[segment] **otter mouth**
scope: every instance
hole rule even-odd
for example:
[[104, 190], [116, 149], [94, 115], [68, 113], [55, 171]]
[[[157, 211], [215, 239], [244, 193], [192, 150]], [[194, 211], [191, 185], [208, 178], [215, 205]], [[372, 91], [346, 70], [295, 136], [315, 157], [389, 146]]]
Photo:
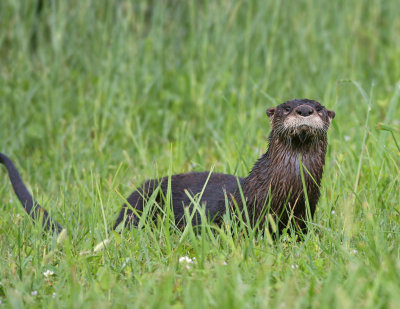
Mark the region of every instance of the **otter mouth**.
[[294, 119], [288, 119], [284, 124], [286, 134], [291, 137], [292, 141], [297, 142], [295, 143], [305, 144], [313, 141], [320, 136], [323, 131], [323, 124], [320, 118], [316, 117], [312, 119], [300, 119], [294, 116]]
[[284, 122], [284, 126], [286, 130], [287, 130], [293, 135], [310, 136], [317, 135], [319, 130], [323, 129], [323, 122], [321, 118], [317, 116], [313, 116], [305, 118], [301, 117], [292, 116], [287, 118]]
[[289, 131], [291, 136], [294, 137], [298, 137], [301, 142], [304, 142], [310, 138], [311, 138], [317, 135], [317, 133], [316, 129], [310, 126], [306, 125], [302, 125], [290, 129]]
[[318, 131], [322, 128], [307, 124], [300, 124], [298, 125], [293, 126], [289, 127], [286, 127], [286, 128], [291, 134], [292, 135], [304, 134], [313, 135], [317, 134]]
[[297, 130], [300, 132], [303, 132], [314, 128], [308, 124], [302, 124], [297, 126]]

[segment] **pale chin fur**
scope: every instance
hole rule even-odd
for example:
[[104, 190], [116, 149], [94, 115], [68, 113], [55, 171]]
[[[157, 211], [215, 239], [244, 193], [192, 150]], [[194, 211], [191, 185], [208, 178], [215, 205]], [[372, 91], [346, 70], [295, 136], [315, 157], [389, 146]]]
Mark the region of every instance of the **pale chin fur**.
[[284, 121], [283, 125], [285, 129], [291, 129], [298, 128], [302, 126], [305, 126], [310, 127], [316, 129], [323, 129], [324, 127], [324, 123], [322, 119], [318, 116], [317, 115], [313, 115], [308, 117], [294, 116], [290, 116]]

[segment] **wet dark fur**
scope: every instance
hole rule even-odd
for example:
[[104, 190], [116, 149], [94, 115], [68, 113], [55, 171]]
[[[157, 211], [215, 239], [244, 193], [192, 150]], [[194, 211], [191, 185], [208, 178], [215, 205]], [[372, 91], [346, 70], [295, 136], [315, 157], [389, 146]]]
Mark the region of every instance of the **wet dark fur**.
[[[243, 211], [246, 206], [250, 221], [250, 225], [254, 226], [259, 220], [262, 224], [264, 216], [267, 211], [277, 219], [279, 231], [286, 227], [289, 221], [295, 222], [297, 227], [305, 233], [306, 203], [301, 176], [299, 160], [304, 164], [303, 172], [310, 209], [310, 216], [313, 216], [320, 193], [319, 188], [323, 171], [327, 144], [326, 135], [330, 122], [335, 116], [334, 112], [326, 110], [322, 105], [315, 101], [305, 99], [289, 101], [282, 104], [275, 108], [268, 109], [267, 113], [271, 120], [272, 129], [269, 139], [269, 146], [267, 152], [257, 161], [247, 178], [239, 178], [232, 175], [204, 172], [199, 172], [174, 175], [170, 177], [173, 209], [176, 224], [180, 227], [184, 227], [184, 207], [188, 207], [190, 214], [194, 210], [188, 194], [192, 197], [201, 193], [205, 184], [205, 188], [200, 200], [201, 205], [205, 204], [206, 215], [210, 221], [220, 224], [222, 215], [226, 212], [226, 201], [233, 210], [238, 209]], [[167, 195], [168, 183], [168, 177], [148, 180], [127, 198], [128, 205], [123, 206], [113, 227], [115, 230], [122, 222], [127, 226], [137, 226], [144, 206], [151, 196], [155, 196], [155, 201], [162, 206]], [[0, 153], [0, 161], [7, 167], [13, 187], [24, 208], [33, 218], [37, 218], [36, 212], [42, 212], [44, 219], [48, 219], [48, 213], [34, 201], [20, 178], [18, 173], [11, 161], [4, 155]], [[285, 127], [284, 123], [288, 116], [293, 115], [302, 119], [307, 119], [309, 113], [319, 116], [323, 125], [317, 128], [306, 125], [295, 127]], [[47, 220], [44, 224], [45, 227], [58, 231], [62, 228], [54, 221]], [[195, 211], [191, 222], [195, 225], [201, 223], [199, 214]], [[244, 203], [237, 183], [240, 183], [245, 203]], [[239, 208], [234, 207], [235, 202]]]
[[[184, 205], [188, 207], [189, 213], [193, 213], [193, 208], [189, 196], [193, 197], [201, 193], [204, 187], [204, 191], [199, 202], [206, 205], [206, 213], [207, 217], [215, 222], [219, 221], [221, 214], [225, 213], [225, 193], [232, 193], [238, 188], [238, 181], [243, 182], [244, 178], [238, 178], [232, 175], [204, 172], [194, 172], [192, 173], [180, 174], [171, 176], [171, 192], [175, 221], [178, 227], [183, 227], [185, 223], [184, 218]], [[133, 213], [132, 206], [139, 215], [143, 211], [143, 207], [156, 189], [156, 201], [159, 205], [163, 204], [167, 195], [168, 183], [168, 177], [164, 177], [159, 180], [147, 180], [138, 190], [133, 192], [127, 199], [129, 206], [125, 205], [121, 210], [113, 228], [114, 229], [125, 220], [125, 225], [133, 224], [135, 227], [139, 222], [139, 218]], [[201, 224], [200, 215], [197, 211], [193, 216], [192, 221], [193, 225]]]
[[[303, 167], [304, 182], [307, 189], [311, 218], [313, 217], [320, 194], [320, 185], [324, 167], [327, 144], [327, 131], [331, 121], [335, 116], [335, 112], [327, 110], [316, 101], [308, 100], [295, 100], [286, 102], [274, 109], [266, 110], [271, 118], [272, 130], [269, 137], [269, 146], [267, 152], [257, 161], [249, 175], [243, 182], [242, 188], [250, 218], [253, 218], [253, 225], [265, 208], [269, 207], [270, 212], [278, 218], [278, 226], [280, 231], [287, 226], [289, 218], [293, 218], [298, 228], [305, 232], [305, 223], [307, 206], [301, 177], [300, 164], [300, 159]], [[293, 129], [284, 129], [283, 122], [287, 116], [284, 109], [290, 106], [291, 112], [300, 105], [309, 105], [314, 109], [321, 109], [319, 113], [323, 123], [323, 129], [306, 128], [302, 131], [297, 132]], [[240, 197], [237, 192], [234, 197], [239, 201]]]

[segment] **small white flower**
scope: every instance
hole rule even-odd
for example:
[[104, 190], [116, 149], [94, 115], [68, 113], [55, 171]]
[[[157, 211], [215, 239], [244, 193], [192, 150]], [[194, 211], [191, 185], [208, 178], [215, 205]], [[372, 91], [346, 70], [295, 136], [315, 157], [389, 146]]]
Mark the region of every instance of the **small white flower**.
[[227, 262], [224, 261], [223, 264], [224, 266], [228, 265]]
[[190, 265], [188, 264], [194, 264], [196, 262], [196, 258], [195, 257], [191, 258], [188, 257], [188, 256], [184, 256], [179, 258], [179, 262], [180, 264], [184, 264], [185, 268], [189, 270], [190, 269]]
[[55, 298], [57, 294], [55, 293], [57, 292], [53, 292], [52, 297]]
[[2, 304], [2, 300], [0, 300], [0, 306]]
[[192, 264], [195, 262], [195, 258], [189, 258], [188, 256], [184, 256], [179, 258], [179, 263], [183, 263]]
[[332, 209], [331, 214], [334, 215], [335, 213], [334, 209], [333, 211]]
[[54, 275], [54, 272], [50, 270], [47, 270], [42, 274], [47, 278], [50, 276]]
[[354, 254], [357, 254], [358, 251], [355, 249], [351, 252]]
[[32, 297], [33, 296], [36, 296], [37, 294], [37, 290], [35, 290], [31, 292]]
[[293, 269], [298, 269], [299, 266], [296, 264], [292, 264], [291, 267]]
[[344, 135], [344, 139], [346, 142], [350, 141], [351, 137], [346, 135], [345, 137]]

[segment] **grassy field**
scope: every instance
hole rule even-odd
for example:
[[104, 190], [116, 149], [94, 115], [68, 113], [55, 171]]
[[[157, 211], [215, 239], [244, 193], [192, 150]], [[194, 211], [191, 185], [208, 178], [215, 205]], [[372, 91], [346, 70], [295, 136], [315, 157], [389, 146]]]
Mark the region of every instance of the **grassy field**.
[[[35, 197], [69, 232], [63, 240], [44, 232], [25, 215], [13, 192], [5, 168], [0, 169], [0, 308], [42, 307], [51, 308], [109, 307], [156, 308], [400, 308], [400, 152], [400, 112], [400, 6], [394, 1], [207, 1], [95, 1], [44, 1], [41, 10], [36, 8], [39, 1], [3, 0], [0, 4], [0, 151], [12, 157]], [[246, 176], [256, 159], [265, 151], [270, 127], [264, 110], [292, 98], [314, 98], [337, 113], [328, 135], [329, 144], [320, 201], [309, 232], [303, 241], [295, 241], [290, 235], [274, 242], [265, 237], [206, 226], [197, 235], [191, 228], [179, 232], [169, 220], [110, 235], [110, 243], [102, 250], [94, 253], [95, 246], [106, 237], [124, 200], [144, 179], [186, 171], [210, 170]], [[195, 258], [194, 263], [178, 262], [181, 257]]]

